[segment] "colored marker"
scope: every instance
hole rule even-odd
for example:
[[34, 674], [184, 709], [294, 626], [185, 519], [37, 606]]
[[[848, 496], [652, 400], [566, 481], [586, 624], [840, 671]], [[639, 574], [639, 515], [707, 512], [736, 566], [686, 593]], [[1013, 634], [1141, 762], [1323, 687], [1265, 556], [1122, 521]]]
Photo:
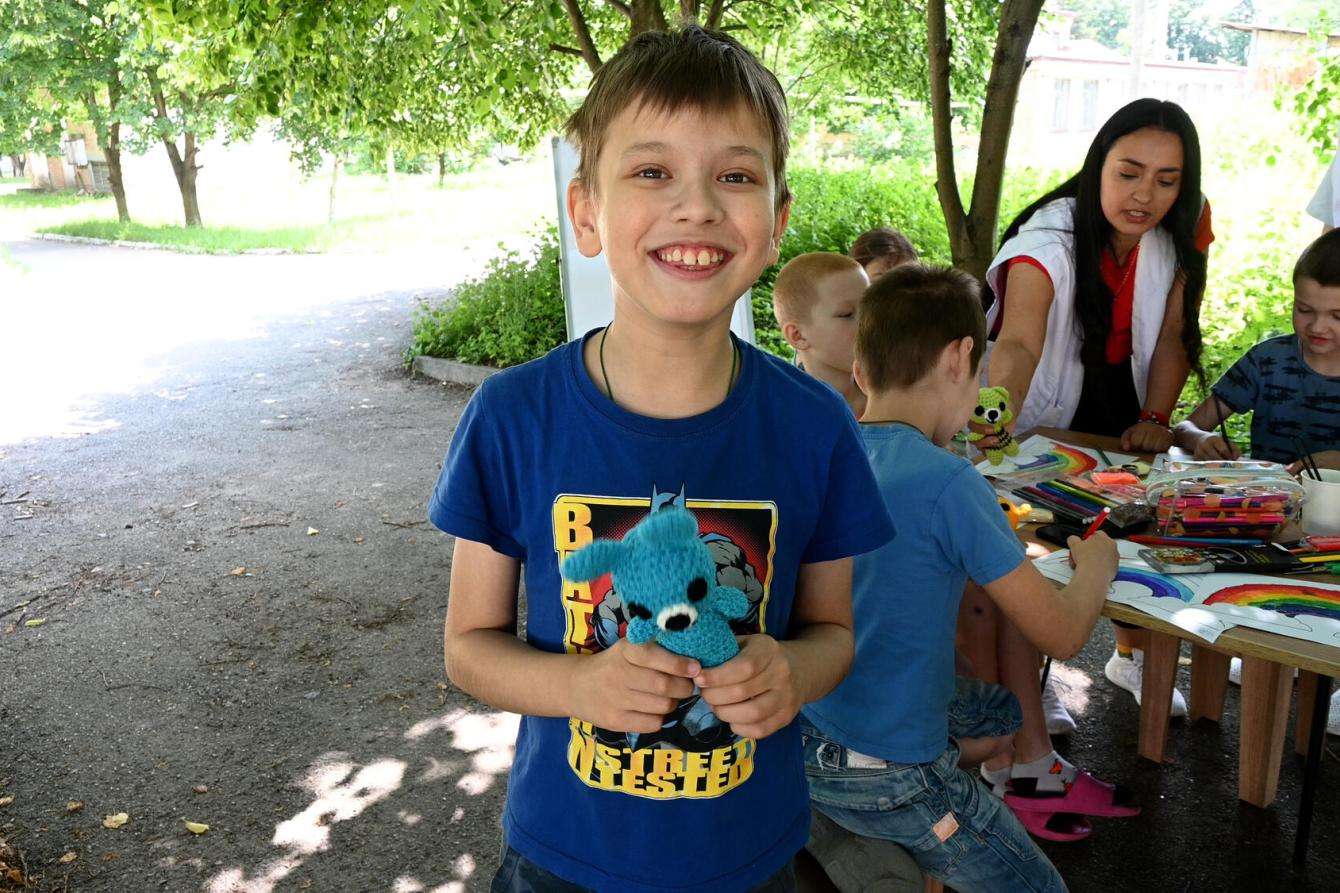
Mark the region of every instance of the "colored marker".
[[1266, 544], [1260, 539], [1205, 537], [1158, 536], [1137, 534], [1126, 537], [1129, 541], [1144, 545], [1165, 545], [1169, 546], [1188, 545], [1219, 545], [1242, 546], [1261, 546]]
[[1082, 539], [1086, 540], [1096, 533], [1111, 513], [1110, 507], [1104, 507], [1083, 535]]

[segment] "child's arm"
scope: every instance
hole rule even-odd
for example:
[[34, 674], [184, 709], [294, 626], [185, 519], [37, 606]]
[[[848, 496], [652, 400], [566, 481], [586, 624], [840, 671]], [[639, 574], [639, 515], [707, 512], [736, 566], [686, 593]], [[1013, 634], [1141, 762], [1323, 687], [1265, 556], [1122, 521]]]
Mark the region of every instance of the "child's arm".
[[1076, 570], [1071, 583], [1059, 591], [1028, 561], [983, 588], [1029, 641], [1045, 653], [1060, 659], [1072, 658], [1086, 642], [1099, 615], [1117, 568], [1117, 550], [1114, 542], [1100, 531], [1087, 540], [1070, 537], [1068, 543]]
[[697, 663], [653, 644], [632, 645], [623, 639], [596, 655], [554, 654], [536, 649], [516, 637], [516, 603], [520, 562], [481, 543], [457, 538], [453, 559], [449, 599], [444, 635], [446, 674], [458, 687], [494, 708], [533, 716], [576, 717], [612, 731], [648, 733], [660, 730], [665, 716], [693, 692], [691, 679], [698, 671]]
[[704, 697], [720, 720], [729, 724], [736, 734], [757, 739], [765, 737], [790, 723], [802, 705], [826, 695], [845, 677], [854, 655], [851, 600], [852, 558], [800, 565], [791, 622], [795, 637], [781, 643], [766, 633], [741, 637], [741, 653], [720, 666], [704, 670], [696, 677]]
[[1230, 443], [1226, 442], [1216, 429], [1222, 420], [1226, 420], [1236, 413], [1221, 399], [1212, 393], [1184, 420], [1178, 424], [1174, 430], [1175, 441], [1178, 446], [1192, 453], [1197, 460], [1220, 459], [1238, 459], [1241, 453]]

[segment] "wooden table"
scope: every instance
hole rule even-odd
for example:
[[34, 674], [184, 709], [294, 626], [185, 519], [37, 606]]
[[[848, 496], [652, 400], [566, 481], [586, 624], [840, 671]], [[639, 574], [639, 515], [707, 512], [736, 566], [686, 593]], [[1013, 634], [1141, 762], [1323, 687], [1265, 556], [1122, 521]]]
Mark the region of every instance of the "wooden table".
[[[1163, 762], [1180, 641], [1185, 639], [1192, 643], [1192, 686], [1188, 718], [1221, 721], [1230, 658], [1242, 658], [1239, 770], [1239, 798], [1258, 807], [1268, 807], [1276, 797], [1294, 669], [1299, 668], [1299, 701], [1295, 731], [1295, 750], [1307, 757], [1294, 859], [1301, 863], [1305, 856], [1333, 677], [1340, 675], [1340, 648], [1245, 627], [1231, 627], [1211, 643], [1183, 629], [1127, 605], [1106, 601], [1102, 614], [1149, 631], [1149, 641], [1144, 657], [1139, 730], [1139, 755], [1156, 762]], [[1119, 440], [1042, 427], [1032, 432], [1079, 446], [1120, 452]], [[1326, 575], [1298, 575], [1295, 579], [1334, 583], [1337, 578]], [[1021, 531], [1030, 542], [1037, 542], [1032, 525]]]

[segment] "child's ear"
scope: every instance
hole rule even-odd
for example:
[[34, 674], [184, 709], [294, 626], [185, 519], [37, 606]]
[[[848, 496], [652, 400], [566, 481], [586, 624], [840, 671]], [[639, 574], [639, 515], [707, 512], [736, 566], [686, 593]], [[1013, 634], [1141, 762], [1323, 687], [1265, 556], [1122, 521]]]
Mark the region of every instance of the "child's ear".
[[866, 385], [868, 380], [865, 375], [865, 371], [862, 366], [860, 358], [853, 359], [853, 368], [852, 370], [853, 378], [859, 390], [868, 396], [869, 392]]
[[592, 191], [584, 179], [574, 177], [568, 184], [567, 195], [567, 211], [574, 233], [574, 240], [582, 256], [595, 257], [601, 253], [602, 247], [596, 225], [597, 217]]
[[782, 324], [781, 332], [784, 338], [793, 349], [799, 351], [807, 350], [809, 346], [808, 342], [798, 324], [792, 321]]
[[789, 197], [779, 210], [776, 220], [768, 255], [768, 266], [777, 263], [780, 258], [780, 242], [784, 235], [789, 219], [791, 207], [791, 201]]
[[947, 345], [943, 355], [948, 367], [953, 382], [958, 383], [975, 376], [972, 361], [972, 353], [975, 339], [971, 336], [966, 336]]

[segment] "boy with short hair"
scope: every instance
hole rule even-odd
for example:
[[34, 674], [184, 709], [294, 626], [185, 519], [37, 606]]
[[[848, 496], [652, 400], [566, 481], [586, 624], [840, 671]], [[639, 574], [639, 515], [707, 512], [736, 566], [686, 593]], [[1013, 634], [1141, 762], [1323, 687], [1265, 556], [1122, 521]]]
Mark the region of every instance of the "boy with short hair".
[[[966, 461], [942, 448], [966, 423], [978, 399], [977, 371], [985, 341], [985, 325], [975, 281], [962, 272], [910, 264], [891, 271], [868, 289], [859, 306], [855, 351], [857, 380], [869, 398], [861, 429], [880, 493], [900, 533], [893, 541], [857, 560], [853, 582], [858, 649], [851, 673], [830, 695], [804, 707], [806, 770], [815, 807], [853, 833], [906, 845], [923, 870], [963, 893], [992, 890], [1064, 890], [1062, 880], [1009, 810], [957, 765], [959, 748], [948, 736], [947, 707], [954, 692], [954, 640], [959, 600], [969, 577], [979, 584], [1034, 644], [1059, 657], [1072, 655], [1084, 644], [1095, 622], [1117, 567], [1116, 547], [1103, 533], [1069, 542], [1077, 569], [1072, 583], [1059, 592], [1026, 560], [1023, 546], [1009, 527], [988, 484]], [[1093, 779], [1082, 774], [1076, 783], [1092, 790]], [[1069, 797], [1069, 785], [1054, 800]]]
[[900, 231], [887, 227], [877, 227], [862, 233], [853, 243], [850, 250], [850, 256], [860, 264], [872, 281], [903, 264], [918, 261], [919, 255], [911, 241]]
[[827, 252], [811, 252], [794, 257], [778, 273], [773, 290], [774, 312], [783, 336], [795, 351], [797, 365], [816, 378], [830, 385], [842, 395], [858, 418], [864, 409], [865, 398], [852, 377], [852, 349], [857, 305], [870, 280], [858, 262], [844, 255]]
[[1238, 413], [1252, 411], [1251, 451], [1254, 458], [1290, 463], [1299, 458], [1298, 443], [1311, 453], [1340, 449], [1340, 230], [1333, 230], [1316, 239], [1299, 257], [1292, 276], [1295, 295], [1292, 315], [1293, 333], [1264, 340], [1251, 348], [1214, 384], [1211, 394], [1175, 430], [1177, 444], [1199, 459], [1237, 459], [1239, 451], [1218, 432], [1220, 422]]
[[[523, 714], [503, 822], [507, 848], [492, 890], [728, 891], [793, 889], [792, 859], [808, 837], [809, 817], [796, 715], [802, 704], [825, 694], [845, 673], [851, 658], [850, 557], [887, 541], [893, 533], [848, 412], [830, 389], [729, 335], [734, 301], [775, 258], [788, 213], [786, 102], [776, 78], [730, 36], [693, 27], [641, 34], [603, 65], [567, 130], [583, 155], [566, 203], [580, 251], [607, 256], [614, 288], [614, 322], [541, 358], [487, 379], [470, 402], [458, 426], [428, 509], [433, 523], [456, 538], [444, 640], [446, 672], [460, 688], [495, 708]], [[671, 505], [693, 510], [717, 565], [717, 582], [744, 591], [750, 610], [735, 628], [742, 646], [737, 657], [710, 669], [651, 644], [631, 645], [622, 635], [628, 615], [608, 576], [589, 583], [564, 583], [558, 573], [562, 558], [599, 536], [618, 538], [649, 512]], [[524, 566], [527, 605], [525, 642], [516, 638], [518, 585]]]

